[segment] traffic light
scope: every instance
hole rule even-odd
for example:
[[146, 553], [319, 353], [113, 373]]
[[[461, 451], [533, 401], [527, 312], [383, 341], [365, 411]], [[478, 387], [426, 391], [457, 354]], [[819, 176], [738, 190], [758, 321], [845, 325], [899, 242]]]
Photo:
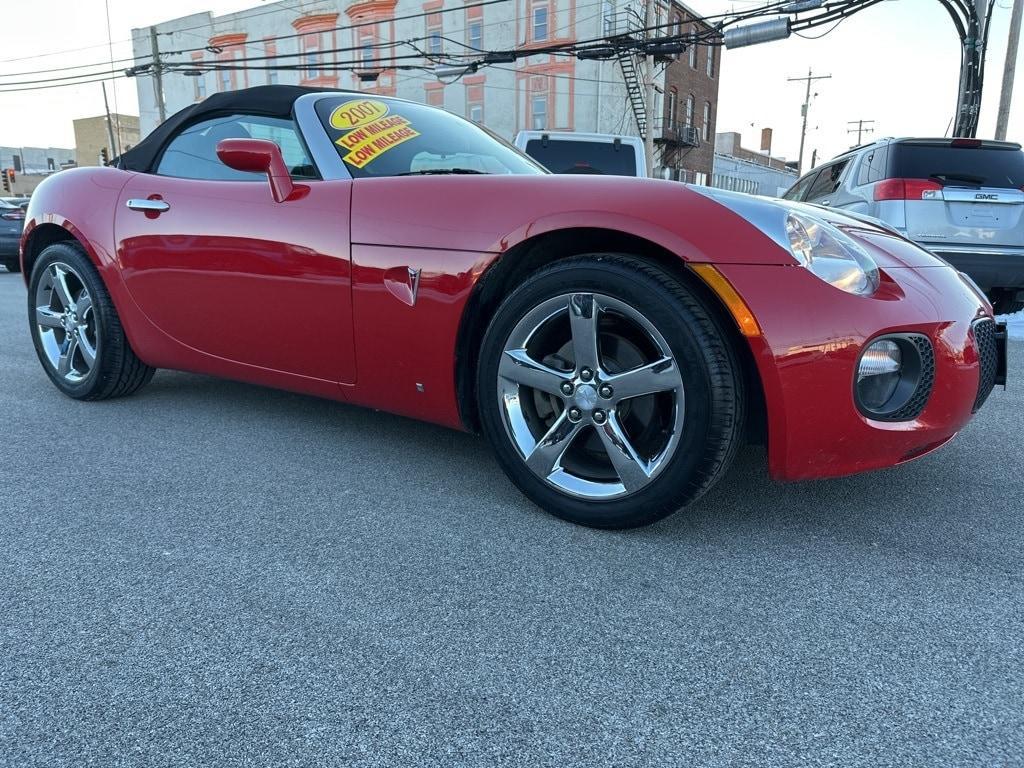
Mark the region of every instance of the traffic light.
[[109, 155], [107, 147], [102, 147], [100, 151], [100, 165], [104, 166], [108, 165], [109, 161]]
[[6, 194], [10, 194], [11, 192], [10, 176], [9, 175], [14, 169], [5, 169], [2, 176], [2, 183], [3, 189]]

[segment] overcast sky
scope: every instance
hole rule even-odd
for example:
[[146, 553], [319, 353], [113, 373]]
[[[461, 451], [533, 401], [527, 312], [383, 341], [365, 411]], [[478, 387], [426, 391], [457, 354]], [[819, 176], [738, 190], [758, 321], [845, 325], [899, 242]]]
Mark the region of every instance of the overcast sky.
[[[773, 154], [796, 158], [804, 84], [787, 82], [787, 77], [807, 75], [808, 67], [833, 79], [815, 82], [806, 155], [818, 149], [819, 160], [841, 152], [856, 140], [847, 131], [849, 120], [874, 120], [875, 135], [944, 135], [948, 130], [955, 103], [960, 49], [951, 21], [936, 0], [889, 0], [852, 17], [818, 40], [791, 39], [723, 53], [717, 131], [741, 131], [746, 145], [756, 149], [761, 127], [775, 128]], [[4, 44], [0, 59], [4, 82], [45, 78], [47, 74], [9, 74], [109, 60], [105, 7], [103, 0], [32, 0], [4, 3]], [[74, 147], [71, 119], [103, 113], [101, 85], [87, 85], [0, 95], [0, 145]], [[130, 29], [208, 9], [222, 14], [261, 4], [258, 0], [176, 0], [172, 3], [109, 0], [114, 59], [131, 57]], [[1011, 0], [998, 0], [990, 41], [985, 94], [979, 136], [992, 136], [998, 103]], [[136, 81], [122, 79], [108, 85], [112, 109], [137, 114]], [[1009, 135], [1012, 140], [1024, 139], [1024, 51], [1022, 47]], [[689, 5], [706, 14], [761, 4], [761, 0], [693, 0]]]

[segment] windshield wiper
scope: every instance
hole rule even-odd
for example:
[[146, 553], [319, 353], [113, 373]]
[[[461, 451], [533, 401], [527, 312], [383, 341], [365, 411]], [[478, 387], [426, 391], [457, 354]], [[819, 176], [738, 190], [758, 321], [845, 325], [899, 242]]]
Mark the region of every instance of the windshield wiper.
[[981, 177], [972, 175], [945, 173], [931, 174], [929, 178], [936, 179], [945, 184], [951, 181], [958, 181], [979, 186], [986, 181], [985, 177]]
[[459, 175], [461, 174], [474, 175], [478, 174], [487, 176], [487, 172], [472, 169], [462, 168], [449, 168], [447, 169], [429, 169], [399, 173], [394, 175], [400, 176], [423, 175]]

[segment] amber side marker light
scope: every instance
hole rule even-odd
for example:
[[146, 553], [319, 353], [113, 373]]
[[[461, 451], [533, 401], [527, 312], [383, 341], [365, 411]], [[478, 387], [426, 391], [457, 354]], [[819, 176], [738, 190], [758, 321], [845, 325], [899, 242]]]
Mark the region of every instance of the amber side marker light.
[[712, 264], [702, 263], [688, 265], [704, 281], [725, 305], [733, 317], [743, 335], [749, 337], [761, 337], [761, 330], [752, 312], [725, 277]]

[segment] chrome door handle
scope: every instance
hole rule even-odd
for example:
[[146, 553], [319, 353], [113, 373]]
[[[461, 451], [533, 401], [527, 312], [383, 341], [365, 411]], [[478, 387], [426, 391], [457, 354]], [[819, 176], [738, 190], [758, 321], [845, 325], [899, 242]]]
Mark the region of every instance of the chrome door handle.
[[821, 200], [820, 203], [822, 205], [827, 206], [831, 205], [831, 199]]
[[140, 199], [129, 199], [127, 202], [127, 207], [132, 210], [147, 212], [154, 212], [158, 213], [167, 211], [170, 207], [168, 203], [162, 200]]

